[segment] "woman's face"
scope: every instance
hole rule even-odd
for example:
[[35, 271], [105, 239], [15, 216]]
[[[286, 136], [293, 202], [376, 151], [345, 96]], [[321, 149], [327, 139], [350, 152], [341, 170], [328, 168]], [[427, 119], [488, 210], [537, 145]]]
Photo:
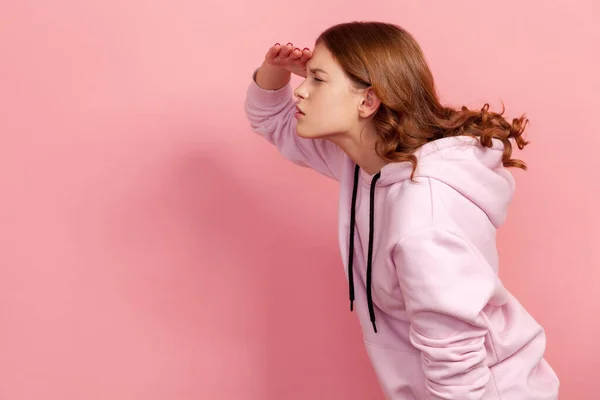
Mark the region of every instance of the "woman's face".
[[354, 89], [351, 81], [334, 58], [326, 46], [319, 44], [315, 48], [312, 56], [307, 63], [307, 78], [294, 90], [294, 94], [298, 99], [297, 104], [303, 115], [297, 115], [297, 134], [301, 137], [315, 139], [343, 135], [355, 131], [359, 126], [359, 106], [362, 100], [361, 94]]

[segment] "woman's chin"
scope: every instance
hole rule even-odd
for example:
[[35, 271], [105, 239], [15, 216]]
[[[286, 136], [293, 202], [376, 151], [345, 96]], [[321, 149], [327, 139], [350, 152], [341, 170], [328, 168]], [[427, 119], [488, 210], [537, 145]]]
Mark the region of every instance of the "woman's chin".
[[296, 126], [296, 133], [298, 137], [309, 139], [320, 139], [324, 137], [326, 135], [322, 135], [324, 134], [312, 131], [300, 126]]
[[311, 135], [311, 132], [307, 131], [307, 130], [300, 127], [297, 127], [296, 130], [297, 136], [308, 139], [314, 138], [314, 135]]

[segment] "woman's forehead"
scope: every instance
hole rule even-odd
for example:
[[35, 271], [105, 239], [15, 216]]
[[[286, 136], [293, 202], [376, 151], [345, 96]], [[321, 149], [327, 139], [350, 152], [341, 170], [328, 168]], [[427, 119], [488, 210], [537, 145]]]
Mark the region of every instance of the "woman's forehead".
[[337, 72], [341, 69], [330, 53], [327, 48], [319, 44], [315, 49], [311, 58], [306, 65], [308, 70], [311, 70], [317, 72], [324, 72], [331, 75], [333, 73]]

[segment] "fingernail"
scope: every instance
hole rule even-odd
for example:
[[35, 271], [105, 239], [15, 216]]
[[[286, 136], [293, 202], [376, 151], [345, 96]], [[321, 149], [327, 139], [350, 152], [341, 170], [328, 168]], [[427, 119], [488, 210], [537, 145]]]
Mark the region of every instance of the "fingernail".
[[288, 42], [287, 45], [292, 45], [292, 43]]
[[305, 47], [303, 50], [310, 50], [310, 49]]
[[281, 43], [277, 43], [273, 46], [279, 46], [280, 44]]

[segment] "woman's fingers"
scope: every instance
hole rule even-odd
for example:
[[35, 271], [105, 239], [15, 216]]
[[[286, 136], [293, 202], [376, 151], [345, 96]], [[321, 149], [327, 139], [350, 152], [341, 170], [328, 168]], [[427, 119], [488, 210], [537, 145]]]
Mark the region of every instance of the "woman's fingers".
[[283, 45], [279, 53], [279, 57], [281, 58], [285, 58], [289, 56], [293, 49], [293, 45], [290, 43], [289, 43], [284, 46]]
[[301, 59], [301, 61], [306, 63], [312, 56], [312, 52], [310, 49], [306, 48], [304, 48], [302, 52]]
[[299, 48], [294, 48], [290, 54], [290, 59], [295, 60], [297, 60], [301, 58], [302, 56], [302, 50], [298, 49]]
[[306, 63], [312, 56], [312, 51], [308, 48], [301, 49], [294, 47], [292, 43], [288, 43], [285, 45], [281, 45], [277, 43], [266, 52], [265, 59], [269, 64], [282, 67], [295, 74], [306, 78]]
[[276, 57], [277, 57], [280, 51], [281, 47], [278, 43], [277, 43], [269, 49], [266, 55], [266, 58], [270, 60], [272, 60]]

